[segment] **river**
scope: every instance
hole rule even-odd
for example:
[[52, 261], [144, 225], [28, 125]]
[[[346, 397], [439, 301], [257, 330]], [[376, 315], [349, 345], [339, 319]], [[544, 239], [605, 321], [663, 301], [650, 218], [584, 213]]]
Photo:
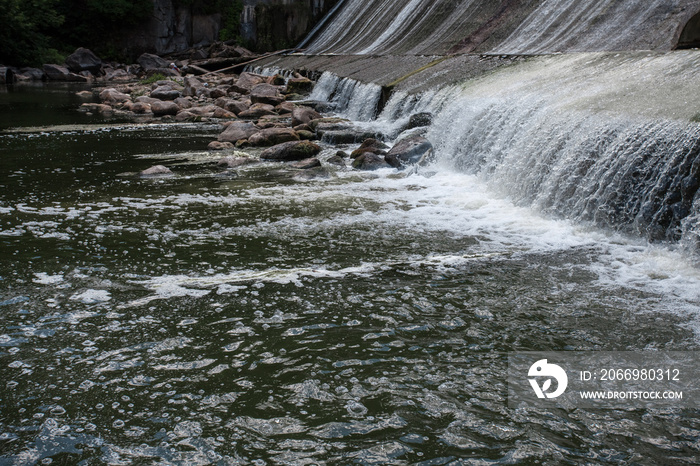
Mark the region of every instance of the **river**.
[[[652, 244], [584, 222], [564, 220], [517, 203], [478, 176], [458, 170], [448, 161], [411, 174], [388, 169], [370, 173], [336, 169], [328, 178], [309, 180], [290, 175], [273, 164], [252, 165], [226, 177], [212, 164], [218, 157], [203, 150], [220, 130], [216, 124], [134, 124], [78, 114], [74, 87], [18, 87], [0, 92], [0, 315], [0, 464], [613, 464], [696, 464], [700, 458], [700, 423], [697, 409], [654, 410], [514, 409], [507, 407], [507, 354], [518, 351], [696, 351], [700, 329], [700, 273], [688, 252], [671, 244]], [[176, 175], [151, 179], [128, 175], [156, 164], [168, 165]], [[322, 158], [338, 150], [326, 145]]]

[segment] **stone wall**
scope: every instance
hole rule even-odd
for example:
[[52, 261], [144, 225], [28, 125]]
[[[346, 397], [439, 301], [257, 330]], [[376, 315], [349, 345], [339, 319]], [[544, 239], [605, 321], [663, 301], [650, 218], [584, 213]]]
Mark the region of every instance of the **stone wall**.
[[[291, 47], [297, 44], [338, 0], [243, 0], [243, 11], [241, 15], [241, 35], [244, 45], [259, 51], [274, 50]], [[175, 7], [172, 0], [154, 0], [154, 10], [151, 19], [144, 25], [127, 34], [122, 44], [123, 55], [135, 57], [144, 52], [164, 54], [182, 51], [192, 47], [207, 45], [217, 40], [222, 26], [222, 14], [204, 15], [193, 15], [190, 7]]]

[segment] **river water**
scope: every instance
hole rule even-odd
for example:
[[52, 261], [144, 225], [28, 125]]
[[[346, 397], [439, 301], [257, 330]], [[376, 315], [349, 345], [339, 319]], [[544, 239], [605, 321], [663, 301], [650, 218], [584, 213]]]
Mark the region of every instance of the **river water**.
[[[672, 245], [654, 245], [588, 225], [550, 218], [494, 192], [478, 177], [440, 164], [418, 173], [332, 171], [327, 178], [308, 180], [267, 164], [241, 169], [236, 176], [224, 175], [212, 164], [218, 158], [201, 150], [219, 131], [216, 125], [148, 125], [102, 120], [74, 112], [79, 102], [67, 88], [19, 88], [0, 94], [0, 173], [0, 464], [666, 464], [696, 464], [700, 459], [700, 422], [697, 409], [659, 410], [510, 409], [507, 404], [507, 356], [514, 351], [588, 351], [697, 350], [700, 327], [700, 273], [686, 253]], [[146, 179], [128, 175], [158, 163], [172, 167], [174, 177]], [[338, 149], [327, 147], [322, 158]]]

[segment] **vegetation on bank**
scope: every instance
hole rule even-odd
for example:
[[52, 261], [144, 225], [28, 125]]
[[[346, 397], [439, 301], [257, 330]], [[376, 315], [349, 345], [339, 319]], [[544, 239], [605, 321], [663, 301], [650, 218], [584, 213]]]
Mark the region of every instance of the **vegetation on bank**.
[[[0, 63], [7, 65], [26, 66], [36, 66], [46, 63], [61, 63], [67, 55], [80, 46], [89, 48], [105, 59], [127, 61], [129, 57], [120, 56], [118, 41], [129, 31], [148, 21], [153, 12], [153, 0], [0, 0]], [[240, 16], [243, 7], [241, 0], [173, 0], [174, 5], [192, 8], [192, 14], [209, 14], [220, 13], [222, 18], [221, 40], [240, 39]]]

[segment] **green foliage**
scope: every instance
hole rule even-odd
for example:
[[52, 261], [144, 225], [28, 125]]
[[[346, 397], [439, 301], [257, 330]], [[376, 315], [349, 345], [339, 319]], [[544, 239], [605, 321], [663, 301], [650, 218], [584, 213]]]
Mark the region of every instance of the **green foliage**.
[[57, 12], [56, 7], [58, 0], [0, 0], [0, 62], [7, 64], [22, 64], [39, 65], [41, 54], [47, 54], [51, 43], [50, 33], [63, 24], [64, 18]]
[[140, 84], [152, 84], [159, 81], [168, 79], [166, 76], [161, 73], [154, 73], [154, 74], [140, 81]]
[[234, 40], [240, 43], [241, 39], [240, 28], [241, 16], [243, 12], [243, 4], [241, 0], [235, 0], [228, 3], [228, 4], [222, 11], [222, 26], [219, 35], [219, 39], [223, 41]]

